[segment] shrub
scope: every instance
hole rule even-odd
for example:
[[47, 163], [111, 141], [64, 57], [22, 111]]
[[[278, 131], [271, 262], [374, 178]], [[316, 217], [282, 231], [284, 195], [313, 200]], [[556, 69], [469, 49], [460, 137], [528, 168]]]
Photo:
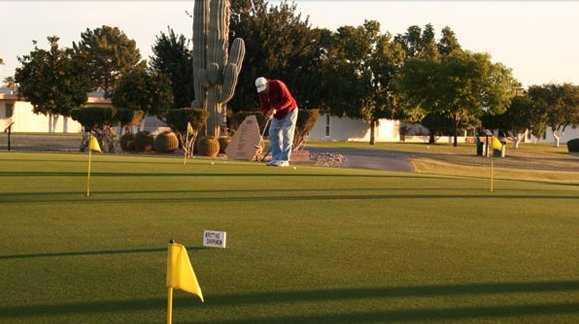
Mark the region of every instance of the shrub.
[[71, 111], [71, 115], [72, 119], [78, 121], [87, 131], [92, 130], [97, 128], [101, 128], [105, 125], [109, 125], [113, 124], [117, 112], [114, 107], [98, 106], [93, 106], [91, 107], [83, 107], [74, 109]]
[[568, 151], [571, 152], [579, 152], [579, 138], [575, 138], [577, 139], [573, 139], [567, 142]]
[[159, 134], [155, 138], [154, 143], [154, 147], [155, 151], [163, 153], [171, 153], [177, 150], [179, 146], [179, 142], [177, 137], [175, 133], [167, 131]]
[[208, 116], [208, 112], [202, 109], [190, 108], [181, 108], [179, 109], [174, 109], [167, 112], [166, 117], [167, 124], [174, 130], [181, 133], [186, 133], [187, 129], [187, 123], [189, 122], [192, 126], [195, 131], [197, 131], [205, 126]]
[[264, 128], [267, 120], [260, 111], [239, 111], [239, 112], [233, 113], [228, 117], [228, 128], [232, 130], [237, 130], [243, 121], [243, 120], [249, 116], [254, 115], [257, 117], [258, 125], [259, 123], [260, 130], [263, 130], [263, 126]]
[[126, 133], [120, 137], [120, 145], [122, 150], [126, 152], [135, 151], [135, 136], [131, 133]]
[[116, 119], [120, 122], [121, 126], [135, 126], [139, 124], [142, 120], [146, 114], [142, 111], [134, 111], [126, 109], [117, 109]]
[[135, 135], [134, 145], [136, 153], [137, 152], [146, 152], [151, 151], [153, 147], [154, 139], [152, 135], [147, 131], [143, 131], [138, 133]]
[[296, 125], [296, 127], [293, 144], [294, 149], [298, 149], [302, 146], [305, 141], [305, 138], [314, 127], [320, 115], [319, 109], [301, 109], [298, 113], [298, 119]]

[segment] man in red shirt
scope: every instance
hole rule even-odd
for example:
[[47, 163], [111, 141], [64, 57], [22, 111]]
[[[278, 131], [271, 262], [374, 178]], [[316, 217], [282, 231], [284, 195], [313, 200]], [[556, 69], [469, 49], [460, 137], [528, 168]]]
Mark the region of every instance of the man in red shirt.
[[289, 166], [294, 135], [298, 113], [298, 108], [297, 103], [285, 84], [279, 80], [267, 80], [264, 76], [256, 79], [255, 83], [259, 98], [261, 112], [268, 118], [272, 118], [269, 130], [269, 136], [272, 158], [268, 165], [274, 166], [285, 167]]

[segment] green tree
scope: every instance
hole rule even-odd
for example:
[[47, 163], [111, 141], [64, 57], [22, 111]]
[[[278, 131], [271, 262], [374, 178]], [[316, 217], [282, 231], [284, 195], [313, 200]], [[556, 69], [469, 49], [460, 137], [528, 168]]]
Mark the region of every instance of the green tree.
[[257, 77], [263, 76], [284, 81], [302, 108], [318, 108], [323, 105], [324, 91], [321, 72], [319, 68], [323, 61], [323, 48], [322, 43], [328, 39], [329, 31], [321, 29], [312, 29], [307, 19], [297, 12], [295, 2], [282, 1], [276, 5], [271, 5], [268, 1], [258, 0], [250, 1], [242, 0], [232, 2], [232, 12], [230, 24], [230, 40], [239, 37], [245, 39], [246, 53], [243, 66], [240, 74], [235, 96], [229, 103], [230, 110], [236, 111], [257, 109], [258, 103], [254, 82]]
[[176, 35], [172, 28], [168, 28], [167, 34], [162, 32], [156, 37], [155, 42], [152, 48], [153, 52], [150, 64], [155, 70], [168, 76], [170, 80], [174, 98], [173, 108], [178, 108], [189, 107], [194, 97], [193, 74], [191, 50], [189, 48], [190, 43], [184, 35]]
[[21, 66], [16, 69], [15, 80], [19, 85], [19, 93], [32, 103], [34, 113], [55, 114], [69, 116], [72, 109], [79, 107], [85, 104], [87, 100], [87, 93], [90, 89], [90, 82], [86, 75], [84, 68], [80, 63], [72, 58], [76, 55], [72, 49], [61, 49], [58, 44], [59, 38], [55, 36], [47, 37], [50, 46], [50, 50], [39, 49], [34, 41], [34, 50], [28, 54], [18, 58]]
[[[394, 42], [400, 45], [404, 49], [405, 57], [404, 66], [407, 61], [418, 58], [435, 62], [439, 61], [441, 57], [448, 56], [452, 51], [457, 53], [461, 51], [459, 43], [451, 29], [449, 27], [445, 27], [442, 32], [442, 37], [437, 44], [434, 29], [431, 24], [427, 24], [423, 29], [418, 26], [410, 26], [404, 34], [399, 34], [394, 38]], [[451, 119], [444, 116], [437, 112], [429, 112], [411, 100], [402, 100], [401, 112], [403, 112], [404, 120], [411, 122], [418, 122], [430, 129], [429, 143], [434, 144], [436, 140], [435, 137], [444, 134], [450, 134], [450, 130], [452, 126]], [[397, 77], [400, 78], [400, 72]], [[401, 91], [398, 91], [399, 96]]]
[[560, 138], [568, 126], [575, 124], [579, 122], [579, 87], [567, 83], [559, 85], [555, 84], [545, 85], [539, 88], [533, 88], [533, 96], [538, 114], [543, 114], [544, 124], [552, 129], [555, 140], [555, 144], [558, 148], [560, 144]]
[[499, 114], [505, 111], [515, 93], [518, 83], [512, 76], [510, 70], [500, 64], [493, 64], [488, 54], [470, 53], [464, 53], [443, 57], [438, 61], [416, 58], [410, 60], [406, 63], [400, 85], [406, 99], [430, 113], [434, 112], [448, 116], [452, 122], [454, 140], [453, 145], [457, 146], [458, 131], [475, 122], [484, 112]]
[[415, 26], [410, 26], [404, 34], [399, 34], [394, 38], [394, 42], [398, 43], [403, 48], [407, 58], [421, 58], [436, 59], [439, 55], [438, 50], [438, 46], [435, 39], [435, 32], [432, 24], [428, 24], [424, 27], [424, 31], [421, 27], [414, 25]]
[[135, 41], [130, 39], [119, 28], [102, 25], [104, 26], [91, 30], [87, 28], [85, 32], [81, 33], [81, 40], [77, 43], [73, 42], [73, 47], [78, 54], [77, 57], [87, 69], [94, 88], [101, 89], [104, 93], [105, 97], [110, 98], [116, 82], [122, 75], [130, 70], [140, 62], [140, 55], [139, 51], [136, 47]]
[[514, 97], [505, 112], [501, 114], [497, 114], [485, 113], [483, 117], [481, 118], [483, 127], [489, 129], [498, 129], [515, 137], [515, 141], [514, 143], [515, 149], [518, 149], [526, 131], [533, 128], [534, 116], [533, 117], [534, 110], [533, 103], [526, 92], [521, 92]]
[[446, 27], [442, 29], [442, 36], [437, 45], [438, 51], [440, 55], [445, 56], [449, 56], [458, 54], [462, 53], [462, 49], [460, 44], [455, 34], [450, 27], [446, 26]]
[[149, 115], [154, 115], [163, 118], [167, 112], [173, 105], [173, 95], [170, 81], [165, 75], [154, 70], [147, 68], [143, 61], [141, 64], [124, 74], [118, 81], [117, 86], [112, 95], [112, 104], [120, 111], [125, 110], [131, 112], [137, 112], [141, 111]]
[[331, 113], [338, 116], [344, 116], [366, 120], [370, 126], [370, 144], [375, 144], [375, 128], [380, 118], [405, 118], [395, 81], [404, 61], [404, 50], [401, 44], [393, 41], [390, 34], [381, 34], [379, 22], [373, 21], [366, 21], [363, 25], [355, 27], [351, 26], [340, 27], [334, 35], [328, 53], [328, 58], [323, 67], [326, 82], [325, 86], [329, 89], [326, 101]]

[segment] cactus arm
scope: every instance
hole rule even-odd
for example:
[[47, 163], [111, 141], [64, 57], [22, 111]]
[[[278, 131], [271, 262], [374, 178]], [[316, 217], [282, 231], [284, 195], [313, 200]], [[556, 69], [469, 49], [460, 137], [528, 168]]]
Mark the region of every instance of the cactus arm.
[[230, 56], [229, 63], [231, 63], [236, 64], [237, 68], [237, 73], [239, 74], [241, 69], [245, 54], [245, 44], [242, 38], [237, 38], [235, 39], [234, 39], [233, 43], [230, 49]]
[[223, 85], [221, 93], [219, 97], [219, 101], [225, 103], [229, 102], [232, 98], [234, 94], [238, 78], [241, 68], [245, 53], [245, 49], [244, 42], [241, 38], [236, 38], [233, 43], [231, 47], [230, 54], [230, 61], [224, 69], [223, 74]]
[[233, 97], [238, 78], [238, 72], [237, 74], [238, 69], [236, 64], [230, 63], [224, 68], [224, 80], [222, 90], [219, 97], [219, 101], [223, 103], [227, 103]]

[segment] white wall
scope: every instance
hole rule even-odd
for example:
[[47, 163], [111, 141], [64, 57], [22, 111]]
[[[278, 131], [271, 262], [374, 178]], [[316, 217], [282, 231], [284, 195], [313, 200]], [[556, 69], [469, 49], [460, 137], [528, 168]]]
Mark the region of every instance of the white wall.
[[[49, 116], [41, 114], [37, 114], [33, 113], [33, 107], [29, 102], [19, 101], [15, 101], [12, 119], [15, 122], [12, 128], [12, 132], [23, 132], [56, 133], [80, 133], [82, 127], [79, 123], [69, 118], [65, 118], [62, 116]], [[6, 101], [0, 101], [0, 118], [5, 118], [5, 111]]]
[[[409, 143], [428, 143], [429, 141], [429, 136], [409, 136], [407, 135], [400, 142]], [[445, 144], [453, 143], [454, 141], [454, 137], [452, 136], [437, 136], [436, 135], [435, 140], [436, 143]], [[460, 143], [465, 143], [468, 137], [464, 136], [457, 136], [457, 142]]]
[[[329, 116], [329, 136], [326, 136], [326, 128], [328, 115], [322, 113], [309, 135], [309, 140], [320, 141], [356, 141], [366, 142], [370, 140], [370, 128], [367, 122], [359, 119], [343, 118], [333, 116]], [[394, 120], [380, 119], [376, 128], [375, 138], [377, 142], [386, 142], [399, 141], [399, 129], [400, 125], [399, 121]]]
[[[538, 138], [529, 134], [525, 141], [525, 142], [530, 143], [536, 143], [555, 144], [556, 142], [552, 129], [549, 126], [546, 131], [546, 138], [540, 137]], [[568, 126], [565, 130], [561, 135], [560, 140], [560, 144], [566, 144], [570, 140], [577, 138], [579, 138], [579, 125], [577, 125], [575, 129], [573, 126]]]

